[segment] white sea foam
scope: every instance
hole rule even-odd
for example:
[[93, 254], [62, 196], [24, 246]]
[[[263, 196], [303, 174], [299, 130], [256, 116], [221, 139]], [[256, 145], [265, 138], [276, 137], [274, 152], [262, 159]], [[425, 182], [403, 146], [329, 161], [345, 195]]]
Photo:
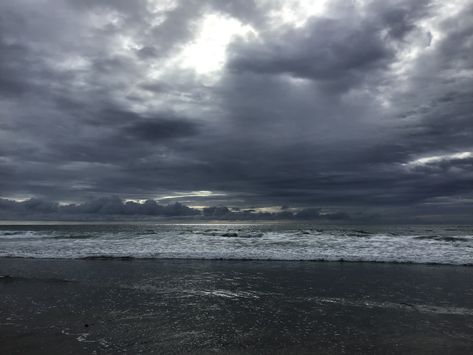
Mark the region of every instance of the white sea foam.
[[207, 225], [101, 226], [70, 226], [47, 228], [24, 227], [20, 230], [0, 230], [0, 256], [42, 258], [118, 258], [122, 257], [143, 258], [169, 258], [291, 260], [364, 261], [379, 262], [454, 264], [458, 265], [473, 264], [473, 234], [471, 228], [429, 228], [410, 227], [391, 229], [387, 228], [367, 231], [354, 228], [315, 228], [310, 226], [288, 225], [246, 225], [223, 225], [211, 226]]

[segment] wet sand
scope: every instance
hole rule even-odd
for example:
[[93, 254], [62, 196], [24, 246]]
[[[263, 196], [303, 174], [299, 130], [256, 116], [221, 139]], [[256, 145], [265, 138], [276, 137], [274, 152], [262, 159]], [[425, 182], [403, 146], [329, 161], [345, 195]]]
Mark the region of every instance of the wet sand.
[[157, 353], [302, 354], [469, 354], [473, 353], [473, 267], [366, 263], [202, 260], [55, 260], [0, 258], [0, 305], [0, 354], [74, 354]]

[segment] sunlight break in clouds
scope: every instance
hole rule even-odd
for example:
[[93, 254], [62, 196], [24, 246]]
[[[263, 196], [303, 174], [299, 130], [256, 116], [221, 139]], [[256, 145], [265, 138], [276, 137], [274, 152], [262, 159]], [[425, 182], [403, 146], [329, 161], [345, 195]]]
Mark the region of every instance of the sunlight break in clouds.
[[215, 14], [208, 14], [202, 19], [198, 33], [192, 42], [186, 45], [180, 56], [182, 67], [191, 68], [197, 73], [201, 75], [212, 75], [219, 71], [225, 63], [227, 46], [235, 36], [240, 36], [244, 37], [255, 32], [250, 26], [244, 25], [236, 19]]
[[[264, 211], [282, 206], [281, 213], [308, 208], [306, 215], [319, 218], [324, 210], [348, 212], [353, 218], [406, 220], [444, 214], [449, 221], [471, 220], [471, 201], [472, 125], [472, 0], [441, 1], [437, 0], [253, 0], [181, 1], [177, 0], [97, 1], [3, 0], [0, 5], [0, 197], [33, 198], [49, 201], [85, 202], [97, 198], [146, 199], [171, 198], [163, 202]], [[458, 202], [443, 210], [423, 203], [445, 195]], [[5, 202], [8, 217], [12, 203]], [[109, 203], [114, 209], [119, 203], [114, 199]], [[39, 210], [33, 206], [29, 214]]]
[[412, 167], [425, 165], [439, 163], [446, 161], [457, 160], [462, 160], [466, 159], [473, 158], [473, 153], [471, 152], [459, 152], [461, 153], [448, 154], [421, 158], [411, 161], [403, 165]]
[[226, 194], [222, 193], [217, 193], [210, 191], [192, 191], [188, 192], [177, 192], [171, 195], [161, 196], [156, 200], [178, 199], [180, 198], [197, 197], [209, 197], [222, 196], [226, 196]]

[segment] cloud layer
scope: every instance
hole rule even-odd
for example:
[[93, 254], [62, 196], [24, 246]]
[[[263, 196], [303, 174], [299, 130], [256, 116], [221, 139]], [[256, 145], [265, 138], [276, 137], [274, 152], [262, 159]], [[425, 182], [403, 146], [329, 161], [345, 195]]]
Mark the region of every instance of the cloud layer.
[[[343, 212], [329, 212], [314, 208], [300, 209], [296, 211], [291, 211], [283, 209], [279, 211], [259, 211], [252, 209], [229, 208], [224, 206], [212, 207], [206, 207], [201, 210], [189, 207], [177, 202], [165, 205], [159, 204], [153, 200], [147, 200], [142, 202], [124, 201], [117, 197], [107, 197], [93, 200], [79, 204], [59, 204], [54, 202], [38, 199], [30, 199], [20, 202], [0, 198], [0, 218], [6, 220], [28, 219], [39, 220], [114, 220], [121, 221], [125, 219], [140, 220], [158, 220], [163, 218], [205, 220], [288, 220], [351, 221], [351, 216]], [[356, 216], [363, 221], [368, 216]]]
[[[0, 197], [15, 199], [37, 198], [48, 201], [79, 202], [118, 195], [126, 199], [162, 199], [190, 206], [229, 206], [242, 209], [280, 206], [347, 211], [352, 215], [364, 210], [402, 216], [421, 215], [427, 218], [467, 219], [473, 210], [473, 42], [472, 2], [456, 2], [391, 0], [329, 1], [314, 9], [304, 0], [268, 1], [96, 1], [5, 0], [0, 5]], [[211, 191], [202, 196], [195, 191]]]

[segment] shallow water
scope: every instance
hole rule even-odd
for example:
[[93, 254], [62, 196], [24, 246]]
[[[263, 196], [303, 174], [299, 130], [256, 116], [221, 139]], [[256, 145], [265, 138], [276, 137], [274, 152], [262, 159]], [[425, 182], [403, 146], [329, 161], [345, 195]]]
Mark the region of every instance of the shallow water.
[[314, 354], [469, 354], [473, 348], [473, 268], [459, 266], [378, 264], [374, 263], [335, 263], [272, 261], [199, 260], [102, 260], [28, 259], [0, 258], [0, 272], [11, 276], [0, 281], [0, 353], [37, 354], [40, 348], [46, 354], [87, 353], [147, 353]]
[[473, 264], [473, 226], [325, 226], [310, 224], [280, 223], [250, 224], [137, 224], [59, 224], [37, 225], [0, 225], [0, 256], [7, 257], [52, 258], [130, 258], [217, 259], [294, 260], [360, 261], [414, 263], [427, 263], [465, 265]]

